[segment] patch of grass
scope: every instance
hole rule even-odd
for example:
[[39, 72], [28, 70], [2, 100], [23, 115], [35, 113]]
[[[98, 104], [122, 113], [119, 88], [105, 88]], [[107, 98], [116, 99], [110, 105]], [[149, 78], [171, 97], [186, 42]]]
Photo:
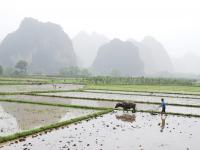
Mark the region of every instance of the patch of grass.
[[68, 125], [73, 123], [80, 122], [80, 121], [92, 118], [97, 117], [104, 114], [108, 113], [112, 111], [112, 109], [109, 109], [99, 112], [87, 115], [87, 116], [78, 117], [73, 119], [61, 122], [60, 122], [53, 124], [49, 125], [34, 129], [30, 130], [17, 133], [15, 133], [15, 134], [3, 137], [0, 137], [0, 143], [2, 143], [13, 140], [24, 137], [34, 134], [47, 130], [54, 129], [52, 128], [57, 128], [59, 127]]
[[157, 85], [86, 85], [85, 89], [90, 90], [104, 90], [119, 91], [136, 92], [149, 92], [162, 93], [179, 94], [187, 94], [200, 95], [200, 87], [198, 86], [175, 86]]
[[28, 75], [26, 76], [18, 76], [4, 77], [0, 77], [0, 84], [6, 83], [15, 84], [19, 83], [20, 84], [27, 84], [25, 83], [31, 84], [35, 84], [39, 83], [46, 84], [53, 84], [51, 83], [58, 84], [79, 84], [83, 83], [82, 80], [84, 79], [80, 78], [72, 78], [62, 77], [46, 76], [32, 76]]
[[78, 90], [52, 90], [40, 91], [36, 91], [32, 90], [34, 91], [30, 91], [24, 92], [25, 91], [21, 92], [0, 92], [0, 95], [15, 95], [19, 94], [23, 95], [30, 94], [45, 93], [50, 93], [65, 92], [74, 92], [83, 91], [80, 89], [76, 89]]

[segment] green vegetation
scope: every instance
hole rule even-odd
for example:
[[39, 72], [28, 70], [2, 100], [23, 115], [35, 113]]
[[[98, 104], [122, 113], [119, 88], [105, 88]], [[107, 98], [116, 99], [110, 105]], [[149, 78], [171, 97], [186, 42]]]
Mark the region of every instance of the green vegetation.
[[66, 84], [70, 83], [77, 84], [81, 84], [82, 82], [82, 78], [70, 78], [66, 77], [68, 78], [61, 77], [45, 76], [34, 76], [18, 75], [14, 75], [16, 76], [4, 77], [0, 77], [0, 84], [1, 84], [3, 85], [4, 83], [6, 86], [8, 82], [9, 85], [24, 84], [53, 84], [51, 83], [58, 84]]
[[4, 74], [3, 73], [3, 68], [0, 64], [0, 75]]
[[3, 75], [8, 76], [13, 75], [15, 70], [14, 68], [10, 67], [5, 67], [4, 65], [3, 70], [4, 68]]
[[63, 73], [61, 69], [61, 74], [65, 75], [65, 71], [66, 71], [68, 75], [64, 76], [41, 76], [33, 75], [35, 76], [25, 75], [15, 76], [5, 77], [1, 77], [0, 80], [13, 80], [11, 81], [18, 80], [23, 80], [45, 81], [45, 83], [70, 83], [89, 84], [108, 85], [167, 85], [192, 86], [196, 86], [200, 85], [196, 82], [199, 80], [193, 79], [186, 79], [166, 78], [159, 78], [139, 77], [115, 77], [105, 76], [89, 77], [85, 77], [84, 73], [80, 73], [80, 72], [84, 72], [84, 69], [80, 69], [75, 67], [71, 68], [67, 68], [63, 69]]
[[107, 90], [120, 91], [124, 91], [135, 92], [133, 91], [140, 92], [150, 92], [167, 93], [184, 94], [200, 94], [200, 87], [196, 86], [167, 86], [161, 85], [163, 86], [157, 85], [88, 85], [84, 88], [86, 89], [99, 90]]
[[80, 117], [73, 119], [61, 122], [60, 122], [53, 124], [38, 128], [22, 132], [16, 133], [15, 134], [3, 137], [0, 137], [0, 143], [6, 142], [12, 140], [28, 136], [34, 134], [44, 131], [59, 127], [68, 125], [74, 123], [84, 120], [100, 116], [101, 115], [108, 113], [112, 111], [112, 109], [109, 109], [99, 112], [91, 114], [86, 116]]
[[196, 81], [198, 80], [183, 79], [165, 78], [158, 78], [140, 77], [119, 77], [101, 76], [97, 76], [99, 77], [95, 77], [83, 78], [82, 81], [83, 83], [90, 84], [110, 85], [174, 85], [185, 86], [189, 86], [196, 85]]
[[24, 76], [4, 77], [0, 77], [0, 85], [10, 85], [25, 84], [23, 85], [30, 84], [66, 84], [70, 83], [75, 84], [84, 84], [87, 86], [83, 89], [93, 89], [104, 90], [125, 91], [129, 91], [150, 92], [170, 93], [191, 94], [200, 94], [200, 85], [198, 81], [198, 80], [181, 79], [159, 78], [130, 77], [94, 77], [72, 78], [65, 77], [51, 76], [28, 76], [22, 75]]
[[87, 69], [83, 69], [78, 67], [67, 67], [62, 69], [61, 69], [59, 74], [62, 76], [69, 77], [86, 77], [91, 76], [91, 74]]
[[15, 74], [26, 74], [27, 72], [28, 63], [26, 61], [22, 60], [21, 60], [20, 61], [19, 60], [15, 66], [16, 70], [17, 69], [15, 72]]

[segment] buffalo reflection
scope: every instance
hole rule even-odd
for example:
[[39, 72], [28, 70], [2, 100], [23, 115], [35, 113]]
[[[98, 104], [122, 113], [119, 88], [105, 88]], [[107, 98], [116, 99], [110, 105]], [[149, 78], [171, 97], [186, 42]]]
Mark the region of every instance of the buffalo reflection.
[[135, 114], [124, 114], [122, 115], [115, 115], [116, 119], [126, 122], [130, 122], [130, 123], [134, 122], [136, 118]]

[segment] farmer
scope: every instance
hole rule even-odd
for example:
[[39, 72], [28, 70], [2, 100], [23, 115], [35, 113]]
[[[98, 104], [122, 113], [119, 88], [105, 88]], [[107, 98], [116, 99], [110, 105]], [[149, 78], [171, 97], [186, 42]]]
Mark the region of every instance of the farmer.
[[161, 100], [161, 106], [162, 108], [161, 115], [164, 115], [162, 114], [166, 112], [166, 102], [165, 104], [163, 97]]

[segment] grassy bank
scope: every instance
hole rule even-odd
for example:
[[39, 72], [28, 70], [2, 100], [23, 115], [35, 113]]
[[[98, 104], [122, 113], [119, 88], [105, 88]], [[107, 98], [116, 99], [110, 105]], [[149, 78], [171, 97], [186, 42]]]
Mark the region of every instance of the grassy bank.
[[25, 91], [13, 92], [0, 92], [0, 95], [13, 95], [22, 94], [20, 95], [30, 94], [45, 93], [50, 93], [65, 92], [71, 92], [82, 91], [84, 90], [78, 89], [76, 90], [46, 90], [36, 91], [38, 90], [29, 91], [23, 92]]
[[86, 85], [85, 89], [90, 90], [106, 90], [121, 91], [138, 92], [151, 92], [166, 93], [189, 94], [200, 95], [200, 87], [198, 86], [171, 86], [161, 85], [163, 86], [157, 85], [96, 85], [92, 84], [90, 85]]

